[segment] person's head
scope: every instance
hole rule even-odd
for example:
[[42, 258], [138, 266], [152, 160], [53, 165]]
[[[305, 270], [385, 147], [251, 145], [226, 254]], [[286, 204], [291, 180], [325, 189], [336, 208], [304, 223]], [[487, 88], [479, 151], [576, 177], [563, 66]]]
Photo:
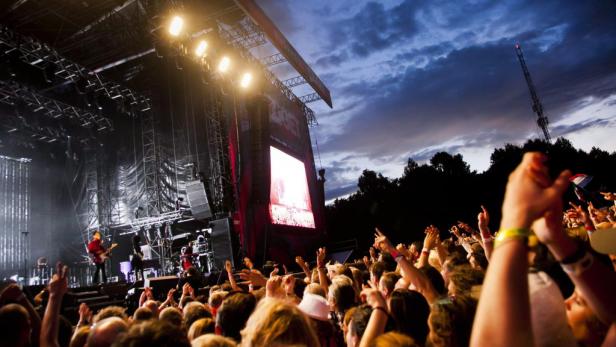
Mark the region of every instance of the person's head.
[[347, 331], [345, 335], [345, 340], [348, 347], [354, 347], [358, 346], [365, 331], [372, 311], [372, 307], [366, 304], [359, 306], [355, 307], [350, 318]]
[[94, 324], [91, 329], [87, 341], [87, 347], [109, 347], [124, 333], [128, 330], [128, 324], [122, 319], [118, 317], [111, 317], [109, 318], [103, 319]]
[[196, 339], [192, 341], [191, 346], [194, 347], [237, 347], [236, 342], [232, 339], [212, 334], [206, 334], [196, 338]]
[[351, 272], [353, 281], [355, 287], [357, 292], [360, 293], [362, 289], [362, 284], [364, 283], [363, 278], [363, 274], [361, 270], [355, 267], [350, 267]]
[[152, 319], [156, 318], [155, 317], [153, 313], [149, 308], [145, 307], [138, 307], [133, 314], [133, 322], [136, 323], [146, 321]]
[[141, 239], [139, 235], [134, 235], [132, 239], [133, 244], [135, 245], [139, 245], [141, 241]]
[[31, 321], [27, 310], [20, 305], [11, 303], [0, 308], [0, 346], [28, 346], [30, 343], [30, 339]]
[[203, 318], [212, 318], [212, 315], [210, 311], [206, 309], [206, 308], [203, 304], [199, 302], [193, 301], [184, 306], [183, 311], [183, 315], [186, 329], [188, 328], [197, 320]]
[[301, 300], [303, 298], [304, 292], [307, 286], [307, 284], [303, 281], [297, 279], [294, 281], [293, 290], [293, 294], [298, 298]]
[[172, 307], [167, 307], [162, 310], [159, 315], [159, 319], [170, 323], [178, 327], [182, 327], [183, 322], [183, 318], [182, 313], [178, 308]]
[[100, 240], [102, 236], [100, 232], [101, 231], [96, 230], [92, 235], [92, 238], [95, 240]]
[[574, 336], [578, 342], [584, 345], [600, 345], [606, 335], [608, 327], [600, 321], [596, 314], [591, 309], [581, 294], [576, 289], [571, 296], [565, 300], [565, 304], [568, 323], [572, 331]]
[[157, 317], [159, 316], [159, 304], [157, 301], [153, 300], [147, 300], [143, 305], [143, 307], [146, 307], [151, 310], [154, 316]]
[[449, 283], [449, 278], [451, 274], [456, 267], [460, 265], [468, 264], [467, 260], [466, 260], [462, 254], [458, 252], [454, 252], [447, 257], [441, 269], [441, 274], [447, 287]]
[[347, 270], [347, 269], [346, 265], [338, 263], [335, 264], [327, 266], [327, 274], [330, 279], [332, 279], [337, 276], [340, 275], [344, 275]]
[[482, 248], [478, 248], [480, 249], [473, 249], [473, 251], [472, 252], [468, 254], [468, 259], [471, 266], [475, 269], [484, 271], [486, 270], [488, 265], [488, 261], [484, 251]]
[[449, 295], [457, 296], [460, 295], [470, 295], [474, 286], [477, 286], [483, 284], [484, 275], [483, 271], [476, 269], [469, 265], [462, 265], [457, 267], [449, 274], [449, 282], [448, 289]]
[[211, 294], [208, 300], [208, 303], [212, 309], [218, 309], [222, 303], [224, 299], [228, 293], [224, 291], [218, 291]]
[[200, 275], [198, 270], [195, 267], [191, 266], [186, 270], [186, 275], [189, 276], [198, 277]]
[[369, 271], [370, 273], [370, 281], [378, 283], [382, 275], [386, 270], [386, 265], [384, 262], [378, 261], [371, 264]]
[[447, 291], [444, 282], [444, 280], [441, 274], [438, 270], [431, 266], [427, 265], [420, 268], [419, 270], [423, 272], [427, 276], [431, 283], [433, 287], [439, 295], [444, 295]]
[[428, 338], [431, 345], [440, 346], [467, 346], [469, 343], [473, 320], [476, 308], [476, 301], [470, 298], [459, 296], [455, 300], [445, 299], [439, 300], [431, 306], [431, 312], [428, 321], [430, 330]]
[[396, 289], [391, 295], [389, 302], [389, 309], [395, 325], [395, 330], [411, 337], [417, 342], [422, 345], [424, 344], [429, 331], [428, 322], [428, 318], [430, 314], [430, 307], [424, 296], [418, 292], [404, 289]]
[[[133, 347], [137, 346], [160, 347], [191, 347], [185, 332], [180, 328], [168, 322], [159, 320], [152, 320], [150, 321], [135, 325], [114, 344], [114, 347]], [[91, 347], [88, 342], [88, 347]]]
[[262, 300], [248, 320], [245, 328], [241, 331], [242, 339], [241, 345], [246, 347], [253, 346], [286, 345], [299, 345], [309, 347], [318, 347], [320, 345], [315, 332], [308, 318], [294, 305], [275, 299], [266, 298]]
[[415, 259], [419, 258], [422, 247], [422, 242], [420, 241], [413, 241], [410, 246], [409, 251], [413, 257], [413, 259]]
[[326, 294], [322, 286], [318, 283], [311, 283], [306, 286], [304, 294], [308, 293], [317, 295], [321, 296], [325, 298], [326, 296]]
[[355, 304], [356, 293], [351, 279], [344, 275], [340, 275], [335, 277], [332, 281], [332, 283], [329, 287], [328, 296], [328, 300], [331, 310], [338, 313], [343, 313]]
[[241, 292], [236, 292], [228, 295], [223, 302], [217, 312], [216, 323], [220, 327], [223, 336], [230, 337], [239, 342], [241, 337], [240, 332], [244, 327], [249, 317], [255, 308], [257, 302], [253, 294]]
[[192, 341], [198, 337], [207, 334], [211, 334], [215, 333], [215, 321], [211, 318], [202, 318], [197, 320], [189, 327], [188, 331], [188, 335], [189, 341]]
[[90, 327], [88, 326], [81, 326], [83, 327], [78, 328], [73, 335], [69, 344], [69, 347], [84, 347], [86, 343], [88, 336], [90, 332]]
[[378, 288], [382, 295], [387, 299], [389, 298], [391, 294], [394, 290], [396, 283], [400, 278], [401, 276], [394, 272], [385, 272], [380, 278], [378, 284]]
[[406, 335], [396, 332], [388, 332], [379, 336], [374, 340], [373, 347], [416, 347], [422, 346], [422, 344], [418, 344], [410, 337]]
[[93, 318], [93, 323], [96, 323], [110, 317], [117, 317], [121, 319], [126, 321], [127, 320], [127, 316], [125, 312], [126, 310], [125, 308], [118, 306], [109, 306], [100, 310]]

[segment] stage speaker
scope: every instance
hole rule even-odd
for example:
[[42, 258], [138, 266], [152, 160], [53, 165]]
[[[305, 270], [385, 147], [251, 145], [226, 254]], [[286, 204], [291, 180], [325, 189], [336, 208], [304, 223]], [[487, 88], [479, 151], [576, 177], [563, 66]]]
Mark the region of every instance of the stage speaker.
[[203, 183], [199, 180], [192, 181], [186, 181], [186, 190], [188, 201], [192, 214], [195, 219], [204, 219], [212, 217], [211, 211]]
[[226, 260], [230, 260], [234, 264], [230, 232], [230, 224], [228, 218], [211, 221], [209, 225], [212, 229], [211, 240], [212, 249], [214, 253], [214, 261], [215, 269], [219, 271], [224, 269], [224, 264]]
[[163, 277], [147, 278], [144, 282], [144, 287], [151, 287], [153, 291], [155, 298], [160, 299], [165, 297], [170, 289], [175, 287], [178, 283], [178, 277], [174, 276], [161, 276]]

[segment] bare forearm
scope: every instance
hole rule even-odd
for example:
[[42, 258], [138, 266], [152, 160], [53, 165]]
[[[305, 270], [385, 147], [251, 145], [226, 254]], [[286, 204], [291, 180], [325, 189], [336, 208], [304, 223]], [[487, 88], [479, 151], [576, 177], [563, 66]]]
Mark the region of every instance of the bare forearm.
[[319, 266], [318, 270], [319, 280], [321, 286], [326, 294], [327, 296], [329, 286], [325, 268], [320, 268]]
[[374, 309], [371, 314], [370, 318], [360, 342], [360, 347], [366, 347], [371, 346], [376, 338], [380, 335], [384, 333], [387, 321], [387, 316], [383, 310], [379, 309]]
[[59, 316], [61, 304], [61, 298], [57, 298], [53, 296], [50, 296], [49, 299], [42, 323], [41, 329], [40, 340], [40, 347], [59, 347], [58, 338], [58, 334]]
[[415, 286], [417, 290], [423, 294], [426, 298], [429, 303], [435, 302], [437, 295], [429, 281], [425, 275], [411, 264], [409, 261], [402, 257], [397, 259], [398, 264], [400, 267], [403, 278], [407, 281]]
[[471, 341], [471, 346], [482, 346], [489, 340], [491, 345], [506, 346], [532, 346], [532, 335], [530, 321], [530, 309], [528, 289], [527, 269], [528, 265], [526, 245], [524, 240], [510, 240], [500, 246], [494, 253], [486, 275], [473, 326]]

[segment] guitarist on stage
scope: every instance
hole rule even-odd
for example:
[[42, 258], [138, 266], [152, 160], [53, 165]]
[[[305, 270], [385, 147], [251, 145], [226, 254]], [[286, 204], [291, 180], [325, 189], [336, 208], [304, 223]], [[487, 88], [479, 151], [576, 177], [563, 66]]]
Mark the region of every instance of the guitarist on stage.
[[103, 283], [107, 283], [107, 278], [105, 270], [105, 265], [104, 260], [106, 257], [107, 250], [102, 244], [100, 231], [96, 230], [93, 234], [92, 239], [89, 243], [87, 247], [88, 251], [91, 255], [96, 267], [96, 270], [93, 276], [93, 284], [99, 284], [98, 277], [98, 273], [101, 272], [102, 274], [102, 279]]

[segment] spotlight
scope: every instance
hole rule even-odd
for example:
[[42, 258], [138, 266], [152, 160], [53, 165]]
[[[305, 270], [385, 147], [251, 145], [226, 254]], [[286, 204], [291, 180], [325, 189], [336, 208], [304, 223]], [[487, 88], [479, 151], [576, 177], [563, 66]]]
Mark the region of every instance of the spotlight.
[[196, 56], [201, 57], [205, 54], [208, 45], [207, 42], [205, 40], [201, 40], [195, 50], [195, 52]]
[[252, 80], [252, 74], [248, 72], [247, 72], [243, 74], [240, 82], [240, 86], [245, 89], [248, 88]]
[[227, 71], [229, 69], [231, 61], [230, 60], [227, 56], [224, 56], [221, 60], [218, 66], [218, 68], [219, 72], [223, 73]]
[[178, 36], [182, 30], [184, 22], [182, 18], [178, 16], [174, 16], [171, 21], [169, 28], [169, 33], [173, 36]]

